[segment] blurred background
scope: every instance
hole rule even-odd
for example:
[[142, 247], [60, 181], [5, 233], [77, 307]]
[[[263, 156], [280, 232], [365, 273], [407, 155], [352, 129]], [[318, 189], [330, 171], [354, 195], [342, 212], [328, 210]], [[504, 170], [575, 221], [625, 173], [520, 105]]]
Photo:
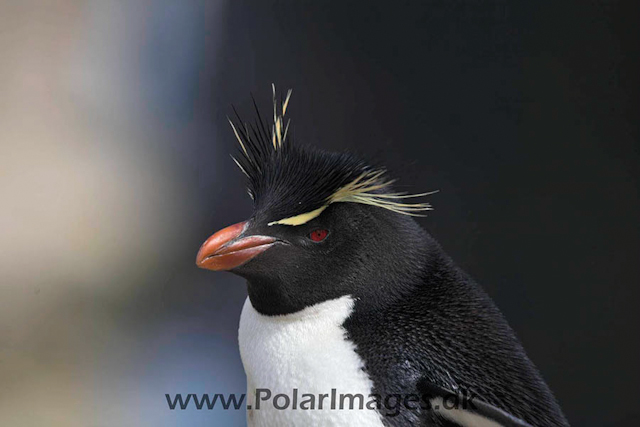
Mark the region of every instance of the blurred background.
[[430, 199], [437, 210], [418, 221], [434, 235], [453, 258], [485, 287], [505, 314], [575, 426], [638, 426], [639, 284], [638, 114], [631, 104], [638, 99], [638, 37], [633, 2], [420, 2], [88, 0], [0, 1], [0, 426], [244, 426], [244, 410], [168, 410], [164, 393], [243, 393], [246, 385], [237, 347], [237, 326], [246, 291], [242, 278], [195, 269], [194, 258], [201, 242], [219, 228], [248, 218], [252, 208], [241, 175], [229, 157], [237, 147], [226, 120], [233, 104], [246, 116], [251, 115], [250, 92], [264, 108], [270, 109], [270, 84], [293, 89], [290, 111], [296, 140], [335, 150], [350, 150], [387, 165], [404, 190], [417, 191], [441, 190]]

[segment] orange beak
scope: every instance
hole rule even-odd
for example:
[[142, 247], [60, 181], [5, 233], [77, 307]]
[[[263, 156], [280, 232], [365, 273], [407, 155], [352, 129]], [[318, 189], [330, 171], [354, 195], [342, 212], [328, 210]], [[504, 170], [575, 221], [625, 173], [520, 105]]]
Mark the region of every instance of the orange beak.
[[198, 267], [215, 271], [221, 271], [230, 270], [243, 264], [271, 247], [277, 239], [272, 237], [256, 235], [239, 238], [246, 229], [247, 222], [242, 222], [227, 227], [214, 234], [205, 241], [200, 248], [196, 258], [196, 264]]

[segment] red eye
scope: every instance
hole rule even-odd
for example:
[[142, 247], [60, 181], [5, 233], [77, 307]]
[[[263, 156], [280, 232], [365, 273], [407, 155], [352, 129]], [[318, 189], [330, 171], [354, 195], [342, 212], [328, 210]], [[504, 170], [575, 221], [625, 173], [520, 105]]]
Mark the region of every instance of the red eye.
[[323, 241], [326, 237], [328, 235], [328, 231], [324, 229], [319, 229], [312, 231], [309, 235], [309, 237], [312, 241], [317, 242]]

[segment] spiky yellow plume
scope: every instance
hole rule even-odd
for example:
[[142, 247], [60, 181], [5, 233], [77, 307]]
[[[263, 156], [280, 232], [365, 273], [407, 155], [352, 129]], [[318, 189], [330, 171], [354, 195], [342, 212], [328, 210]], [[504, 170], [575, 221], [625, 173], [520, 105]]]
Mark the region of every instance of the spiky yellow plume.
[[376, 192], [391, 185], [394, 181], [384, 179], [385, 170], [377, 170], [363, 173], [352, 182], [344, 186], [334, 193], [328, 200], [329, 204], [339, 202], [352, 202], [370, 205], [387, 209], [397, 213], [413, 216], [423, 216], [421, 212], [432, 210], [430, 203], [403, 203], [398, 200], [420, 197], [436, 193], [438, 191], [416, 194]]
[[292, 89], [288, 90], [285, 100], [282, 104], [281, 108], [282, 114], [278, 115], [275, 84], [272, 84], [273, 98], [273, 114], [272, 137], [273, 146], [275, 150], [281, 148], [282, 144], [286, 137], [289, 126], [289, 120], [287, 123], [286, 127], [283, 127], [283, 119], [286, 113], [286, 110], [292, 93]]
[[365, 204], [382, 208], [401, 214], [412, 216], [424, 216], [422, 213], [433, 209], [429, 203], [403, 203], [398, 200], [425, 196], [436, 193], [438, 191], [416, 194], [377, 192], [389, 186], [395, 181], [389, 180], [384, 180], [383, 176], [385, 172], [384, 170], [367, 171], [350, 183], [342, 187], [327, 199], [327, 203], [319, 208], [312, 211], [301, 214], [269, 223], [269, 226], [277, 224], [286, 225], [300, 225], [306, 223], [320, 215], [331, 203], [348, 202]]

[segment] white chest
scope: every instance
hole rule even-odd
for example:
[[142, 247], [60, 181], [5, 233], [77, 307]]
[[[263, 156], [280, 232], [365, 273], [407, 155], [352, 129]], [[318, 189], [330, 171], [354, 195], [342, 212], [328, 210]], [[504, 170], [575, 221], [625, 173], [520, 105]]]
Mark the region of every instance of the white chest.
[[[347, 340], [342, 325], [351, 313], [354, 302], [349, 295], [338, 299], [327, 301], [287, 316], [264, 316], [255, 311], [247, 297], [242, 312], [239, 331], [240, 352], [247, 377], [247, 404], [253, 408], [247, 411], [248, 424], [252, 426], [296, 426], [303, 425], [326, 426], [382, 426], [379, 412], [365, 408], [373, 384], [363, 370], [363, 363], [355, 351], [353, 343]], [[354, 409], [348, 409], [352, 398], [340, 396], [345, 394], [362, 395], [365, 409], [359, 409], [359, 398], [353, 398]], [[278, 394], [286, 395], [276, 398]]]

